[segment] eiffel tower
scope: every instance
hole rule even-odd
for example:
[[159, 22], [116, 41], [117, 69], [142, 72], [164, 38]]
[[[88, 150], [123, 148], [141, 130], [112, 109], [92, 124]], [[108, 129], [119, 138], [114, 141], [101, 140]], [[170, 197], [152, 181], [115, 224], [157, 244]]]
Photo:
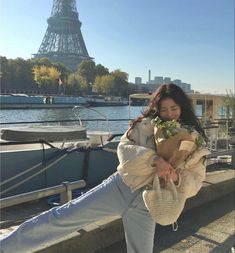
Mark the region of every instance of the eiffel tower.
[[80, 28], [81, 28], [81, 22], [79, 21], [78, 14], [76, 6], [76, 0], [53, 0], [53, 5], [51, 15], [47, 21], [48, 25], [46, 32], [37, 54], [33, 54], [35, 58], [42, 58], [46, 57], [53, 62], [58, 62], [62, 63], [67, 67], [72, 70], [76, 70], [78, 64], [83, 60], [94, 59], [89, 56], [83, 38]]

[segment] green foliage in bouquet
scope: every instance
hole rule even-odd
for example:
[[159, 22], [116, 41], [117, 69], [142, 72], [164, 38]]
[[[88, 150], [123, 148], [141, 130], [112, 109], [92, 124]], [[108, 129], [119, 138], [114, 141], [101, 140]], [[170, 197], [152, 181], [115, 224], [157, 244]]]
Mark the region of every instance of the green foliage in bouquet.
[[157, 117], [151, 120], [151, 122], [152, 124], [161, 129], [162, 132], [165, 138], [167, 139], [177, 134], [177, 129], [178, 127], [179, 129], [180, 125], [177, 121], [173, 120], [169, 121], [163, 121], [158, 117]]
[[162, 120], [158, 117], [155, 118], [151, 120], [151, 122], [153, 125], [161, 129], [163, 136], [167, 139], [175, 135], [179, 132], [180, 128], [183, 129], [185, 129], [190, 133], [196, 132], [197, 133], [197, 137], [195, 140], [195, 141], [197, 148], [198, 149], [202, 148], [206, 146], [206, 144], [202, 136], [195, 130], [193, 126], [182, 124], [181, 124], [175, 120], [165, 121]]
[[195, 141], [196, 141], [197, 150], [198, 149], [199, 149], [207, 146], [206, 145], [206, 144], [202, 136], [203, 135], [198, 134], [198, 136]]

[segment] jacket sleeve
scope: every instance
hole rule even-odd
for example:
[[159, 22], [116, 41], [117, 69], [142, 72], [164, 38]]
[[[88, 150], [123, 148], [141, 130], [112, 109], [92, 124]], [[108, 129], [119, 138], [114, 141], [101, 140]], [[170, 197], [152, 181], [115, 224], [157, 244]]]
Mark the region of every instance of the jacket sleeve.
[[[153, 160], [156, 155], [156, 150], [143, 145], [143, 144], [146, 140], [146, 138], [141, 136], [143, 131], [139, 131], [139, 127], [135, 127], [131, 132], [130, 136], [131, 140], [126, 137], [127, 132], [123, 135], [118, 146], [117, 153], [119, 161], [119, 164], [117, 169], [123, 180], [133, 191], [151, 182], [153, 178], [153, 172], [154, 174], [153, 168], [151, 165]], [[142, 141], [141, 138], [145, 140], [145, 141]]]
[[184, 165], [184, 169], [180, 170], [179, 176], [180, 174], [180, 181], [178, 185], [178, 190], [184, 194], [186, 198], [189, 198], [195, 196], [198, 192], [202, 186], [204, 179], [205, 181], [206, 170], [206, 166], [205, 161], [206, 163], [205, 155], [209, 154], [208, 149], [204, 149], [199, 151], [195, 151], [193, 155], [188, 159]]

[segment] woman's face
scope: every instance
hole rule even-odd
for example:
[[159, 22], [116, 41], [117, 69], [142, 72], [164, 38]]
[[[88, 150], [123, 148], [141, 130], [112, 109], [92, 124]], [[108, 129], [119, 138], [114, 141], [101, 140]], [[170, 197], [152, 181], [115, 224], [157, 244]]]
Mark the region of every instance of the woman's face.
[[173, 119], [177, 121], [180, 117], [181, 113], [181, 107], [177, 104], [175, 102], [172, 98], [165, 98], [167, 99], [163, 99], [160, 103], [160, 107], [159, 110], [160, 118], [165, 121], [173, 120]]

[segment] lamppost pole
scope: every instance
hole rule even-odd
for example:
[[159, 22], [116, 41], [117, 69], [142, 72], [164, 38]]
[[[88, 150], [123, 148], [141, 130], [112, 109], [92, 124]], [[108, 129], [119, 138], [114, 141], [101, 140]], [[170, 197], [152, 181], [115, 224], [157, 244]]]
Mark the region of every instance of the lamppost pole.
[[2, 76], [3, 74], [0, 70], [0, 93], [2, 93]]

